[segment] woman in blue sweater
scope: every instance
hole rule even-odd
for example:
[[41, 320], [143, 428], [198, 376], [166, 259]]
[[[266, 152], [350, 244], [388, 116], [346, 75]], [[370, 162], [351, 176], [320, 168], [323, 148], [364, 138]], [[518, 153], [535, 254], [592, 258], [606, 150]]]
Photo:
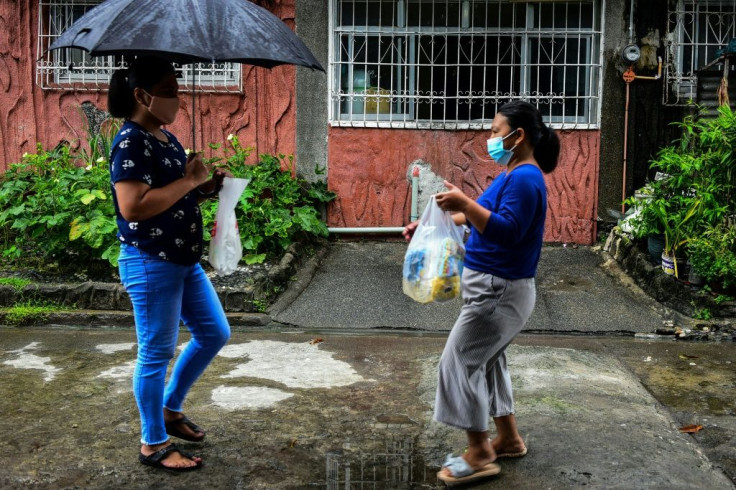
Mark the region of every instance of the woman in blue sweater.
[[[559, 153], [559, 138], [543, 121], [540, 112], [530, 103], [515, 101], [502, 106], [493, 121], [487, 150], [494, 161], [507, 167], [475, 201], [452, 184], [444, 182], [448, 190], [435, 196], [437, 204], [444, 210], [454, 212], [455, 223], [468, 225], [470, 229], [462, 282], [463, 308], [449, 336], [440, 361], [434, 420], [465, 430], [468, 438], [468, 450], [461, 456], [448, 458], [437, 476], [446, 483], [461, 483], [496, 474], [500, 471], [495, 459], [525, 456], [527, 448], [517, 429], [511, 385], [505, 354], [506, 348], [524, 326], [531, 314], [535, 303], [535, 277], [541, 251], [547, 206], [547, 196], [543, 174], [555, 170]], [[496, 437], [489, 440], [488, 423], [489, 415], [494, 418]], [[411, 238], [416, 225], [411, 223], [403, 233]]]

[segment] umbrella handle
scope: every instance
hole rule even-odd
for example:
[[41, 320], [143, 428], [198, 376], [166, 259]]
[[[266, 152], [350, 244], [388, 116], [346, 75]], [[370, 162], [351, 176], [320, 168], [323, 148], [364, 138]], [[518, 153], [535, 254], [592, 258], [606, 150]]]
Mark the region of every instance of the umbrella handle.
[[196, 124], [195, 111], [196, 95], [195, 72], [195, 63], [191, 63], [191, 72], [192, 94], [192, 106], [191, 110], [192, 130], [192, 151], [196, 153], [196, 130], [195, 128]]

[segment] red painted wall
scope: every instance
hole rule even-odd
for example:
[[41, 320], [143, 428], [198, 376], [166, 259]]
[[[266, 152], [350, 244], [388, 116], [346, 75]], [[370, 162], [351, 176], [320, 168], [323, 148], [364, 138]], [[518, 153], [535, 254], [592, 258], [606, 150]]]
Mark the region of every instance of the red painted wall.
[[[334, 128], [329, 129], [328, 148], [328, 186], [340, 196], [328, 209], [328, 224], [337, 227], [402, 226], [408, 222], [410, 212], [411, 188], [405, 176], [411, 162], [420, 159], [430, 164], [434, 173], [461, 187], [468, 194], [476, 198], [502, 169], [490, 160], [486, 152], [487, 133], [482, 131], [447, 131]], [[595, 242], [597, 192], [600, 137], [599, 131], [558, 131], [561, 141], [561, 153], [558, 168], [546, 177], [549, 204], [545, 235], [545, 241], [590, 244]]]
[[[43, 91], [35, 84], [35, 61], [37, 57], [38, 14], [39, 2], [35, 0], [20, 0], [0, 3], [0, 171], [5, 170], [9, 164], [20, 162], [23, 152], [35, 152], [36, 143], [40, 142], [45, 148], [52, 148], [62, 141], [69, 141], [76, 148], [86, 140], [86, 123], [79, 107], [84, 101], [90, 102], [102, 110], [106, 110], [106, 92]], [[202, 94], [197, 96], [196, 107], [197, 148], [202, 149], [209, 143], [225, 143], [228, 135], [235, 132], [243, 145], [256, 147], [256, 153], [276, 153], [293, 154], [295, 150], [295, 68], [290, 66], [277, 67], [270, 70], [243, 65], [242, 69], [244, 94]], [[186, 147], [192, 148], [191, 125], [191, 93], [181, 93], [184, 105], [171, 129]], [[268, 8], [293, 28], [295, 11], [294, 0], [278, 0], [268, 3]]]

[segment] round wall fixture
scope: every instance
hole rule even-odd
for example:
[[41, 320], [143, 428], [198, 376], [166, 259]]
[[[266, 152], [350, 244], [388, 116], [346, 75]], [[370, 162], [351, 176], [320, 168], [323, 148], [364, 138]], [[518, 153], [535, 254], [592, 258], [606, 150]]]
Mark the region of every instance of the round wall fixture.
[[641, 55], [640, 48], [635, 44], [629, 44], [623, 49], [622, 54], [623, 59], [627, 62], [632, 64], [638, 61]]

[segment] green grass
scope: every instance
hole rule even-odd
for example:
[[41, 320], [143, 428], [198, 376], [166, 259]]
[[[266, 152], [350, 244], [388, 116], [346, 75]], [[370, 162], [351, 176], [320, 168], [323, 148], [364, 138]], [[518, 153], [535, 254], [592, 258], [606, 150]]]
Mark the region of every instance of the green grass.
[[32, 283], [33, 282], [27, 279], [17, 278], [9, 277], [11, 278], [0, 278], [0, 285], [7, 285], [13, 287], [15, 290], [20, 292], [24, 287]]
[[48, 304], [39, 304], [28, 301], [29, 302], [14, 305], [14, 306], [0, 310], [5, 313], [5, 323], [9, 325], [17, 326], [43, 322], [47, 319], [50, 313], [62, 310], [59, 306]]

